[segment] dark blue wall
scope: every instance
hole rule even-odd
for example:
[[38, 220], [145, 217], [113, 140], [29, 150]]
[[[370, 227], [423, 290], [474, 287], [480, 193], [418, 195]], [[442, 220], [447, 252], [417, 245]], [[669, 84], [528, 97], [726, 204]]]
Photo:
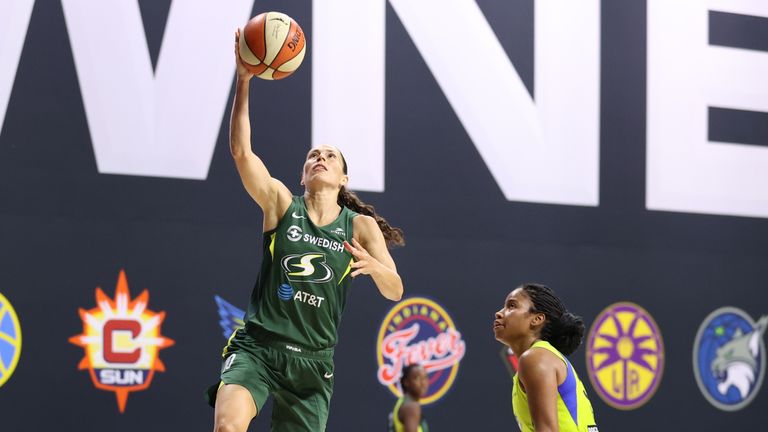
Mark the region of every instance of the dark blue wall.
[[[490, 328], [492, 316], [515, 283], [540, 280], [557, 289], [571, 310], [583, 316], [588, 326], [606, 306], [618, 301], [636, 302], [651, 313], [663, 332], [666, 360], [662, 382], [653, 398], [637, 410], [621, 411], [608, 406], [596, 395], [587, 376], [583, 346], [570, 358], [588, 388], [601, 431], [758, 429], [767, 419], [768, 390], [761, 389], [749, 407], [735, 413], [722, 412], [708, 403], [697, 387], [692, 368], [693, 342], [699, 325], [712, 310], [727, 305], [737, 306], [756, 318], [768, 312], [768, 223], [765, 219], [650, 211], [645, 208], [646, 26], [644, 1], [606, 1], [602, 4], [600, 199], [598, 208], [507, 202], [393, 10], [387, 9], [386, 192], [359, 194], [407, 234], [407, 247], [393, 251], [408, 296], [423, 295], [438, 300], [449, 312], [466, 341], [467, 351], [452, 389], [443, 399], [424, 409], [433, 430], [515, 430], [510, 401], [511, 383]], [[15, 307], [23, 332], [22, 356], [13, 375], [0, 389], [0, 430], [109, 430], [114, 431], [209, 430], [214, 415], [201, 398], [204, 388], [217, 379], [222, 340], [214, 294], [245, 308], [260, 260], [261, 213], [242, 188], [227, 148], [227, 109], [207, 179], [203, 181], [98, 174], [61, 5], [50, 1], [36, 2], [0, 141], [0, 291]], [[112, 297], [120, 269], [126, 270], [132, 296], [150, 290], [149, 309], [168, 313], [161, 331], [176, 344], [159, 352], [167, 371], [156, 373], [149, 390], [130, 394], [125, 414], [119, 414], [113, 394], [95, 389], [86, 371], [77, 370], [84, 351], [67, 340], [83, 331], [78, 309], [95, 307], [94, 289], [98, 286]], [[379, 326], [392, 304], [380, 297], [370, 280], [357, 280], [342, 325], [336, 356], [336, 383], [328, 430], [381, 430], [395, 398], [376, 381], [375, 345]], [[253, 122], [261, 129], [257, 151], [274, 175], [300, 194], [298, 174], [311, 137], [311, 51], [299, 72], [282, 82], [253, 82], [253, 91], [272, 104], [252, 107]], [[533, 2], [477, 0], [529, 88], [533, 79]], [[312, 2], [258, 2], [253, 11], [277, 9], [296, 17], [312, 40]], [[163, 26], [166, 10], [142, 1], [147, 29]], [[269, 419], [267, 414], [256, 420], [254, 430], [267, 430]], [[157, 49], [161, 39], [149, 37], [150, 50]], [[288, 111], [299, 124], [288, 124]]]

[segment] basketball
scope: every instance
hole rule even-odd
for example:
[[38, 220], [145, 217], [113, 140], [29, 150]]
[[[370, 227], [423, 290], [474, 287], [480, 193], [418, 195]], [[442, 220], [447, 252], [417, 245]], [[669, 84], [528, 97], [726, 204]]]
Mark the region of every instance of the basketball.
[[267, 12], [258, 15], [249, 20], [241, 33], [239, 44], [239, 55], [246, 68], [260, 78], [270, 80], [282, 79], [293, 73], [302, 63], [306, 49], [306, 44], [304, 34], [298, 23], [287, 15], [279, 12]]

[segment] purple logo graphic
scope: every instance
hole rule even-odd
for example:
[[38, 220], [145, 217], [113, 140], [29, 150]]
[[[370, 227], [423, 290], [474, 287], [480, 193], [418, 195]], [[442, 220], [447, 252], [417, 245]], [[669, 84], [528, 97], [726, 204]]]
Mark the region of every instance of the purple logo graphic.
[[620, 302], [609, 306], [598, 315], [589, 332], [586, 353], [587, 365], [590, 379], [599, 396], [608, 404], [616, 409], [629, 410], [642, 406], [653, 396], [661, 381], [664, 364], [664, 348], [660, 330], [651, 315], [640, 306], [629, 302]]

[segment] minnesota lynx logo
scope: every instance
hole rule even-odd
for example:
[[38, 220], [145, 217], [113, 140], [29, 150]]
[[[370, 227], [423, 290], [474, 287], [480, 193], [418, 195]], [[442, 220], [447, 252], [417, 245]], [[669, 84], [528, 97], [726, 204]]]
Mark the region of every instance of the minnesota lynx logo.
[[289, 281], [294, 282], [322, 283], [330, 281], [334, 277], [334, 272], [326, 263], [326, 258], [325, 254], [317, 253], [306, 253], [304, 254], [297, 254], [285, 256], [281, 261], [281, 265]]
[[743, 311], [733, 307], [723, 307], [712, 312], [704, 321], [700, 327], [695, 340], [693, 356], [694, 372], [698, 386], [708, 401], [721, 410], [734, 411], [744, 408], [753, 400], [760, 388], [765, 374], [765, 347], [763, 339], [768, 323], [768, 315], [764, 315], [755, 323], [750, 316]]

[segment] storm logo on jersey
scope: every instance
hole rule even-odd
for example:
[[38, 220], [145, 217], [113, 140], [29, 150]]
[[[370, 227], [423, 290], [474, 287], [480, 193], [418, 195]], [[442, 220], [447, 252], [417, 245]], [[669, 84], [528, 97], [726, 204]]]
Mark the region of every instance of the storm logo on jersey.
[[158, 356], [159, 350], [172, 346], [174, 341], [160, 334], [160, 327], [165, 317], [165, 312], [154, 312], [148, 309], [149, 293], [146, 289], [135, 299], [131, 300], [125, 271], [120, 271], [114, 300], [109, 298], [100, 288], [96, 288], [96, 307], [89, 310], [80, 309], [79, 313], [83, 323], [83, 333], [70, 338], [69, 342], [84, 348], [85, 355], [78, 365], [79, 370], [88, 370], [96, 388], [116, 393], [119, 412], [124, 413], [129, 393], [147, 389], [151, 382], [155, 371], [165, 372], [165, 366]]
[[292, 282], [322, 283], [330, 281], [334, 276], [334, 272], [326, 263], [326, 258], [325, 254], [319, 253], [305, 253], [303, 254], [296, 254], [285, 256], [281, 261], [281, 265], [288, 280]]
[[749, 315], [740, 309], [732, 307], [724, 307], [716, 310], [707, 317], [699, 328], [694, 345], [693, 360], [695, 377], [700, 390], [708, 401], [718, 408], [725, 411], [734, 411], [744, 408], [753, 400], [761, 386], [765, 373], [765, 347], [763, 339], [768, 323], [768, 315], [764, 315], [755, 323]]
[[402, 397], [401, 392], [397, 385], [401, 377], [403, 367], [407, 365], [417, 363], [423, 366], [428, 375], [429, 385], [426, 395], [420, 400], [422, 405], [433, 403], [445, 395], [452, 385], [458, 372], [460, 362], [466, 351], [465, 342], [447, 312], [435, 302], [426, 298], [414, 297], [403, 300], [393, 307], [384, 319], [380, 328], [377, 345], [378, 372], [377, 377], [380, 383], [388, 388], [396, 397]]

